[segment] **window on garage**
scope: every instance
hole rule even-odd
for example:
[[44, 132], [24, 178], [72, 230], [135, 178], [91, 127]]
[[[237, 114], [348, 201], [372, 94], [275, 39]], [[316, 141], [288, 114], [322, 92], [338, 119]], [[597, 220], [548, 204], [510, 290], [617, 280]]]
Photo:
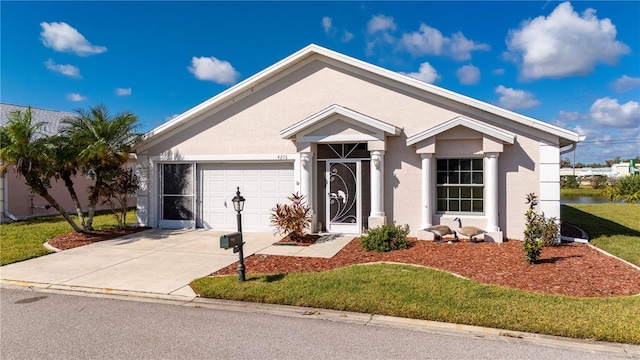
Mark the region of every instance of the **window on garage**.
[[483, 159], [473, 158], [454, 158], [450, 159], [437, 159], [436, 179], [437, 185], [437, 212], [444, 213], [482, 213], [484, 209]]

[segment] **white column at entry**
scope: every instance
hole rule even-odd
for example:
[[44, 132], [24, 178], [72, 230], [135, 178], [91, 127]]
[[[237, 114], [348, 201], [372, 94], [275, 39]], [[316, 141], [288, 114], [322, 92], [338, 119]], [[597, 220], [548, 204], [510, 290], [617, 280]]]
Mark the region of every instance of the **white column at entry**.
[[421, 229], [425, 229], [432, 226], [432, 217], [433, 191], [432, 172], [431, 168], [432, 164], [432, 154], [428, 153], [421, 154], [422, 162], [422, 194], [421, 203], [422, 207], [421, 216]]
[[371, 190], [370, 188], [371, 198], [371, 211], [369, 219], [369, 228], [373, 228], [382, 225], [387, 222], [384, 211], [384, 195], [383, 191], [384, 185], [383, 181], [384, 171], [384, 150], [373, 150], [371, 153], [370, 180]]
[[485, 173], [485, 215], [487, 219], [487, 231], [492, 232], [500, 231], [498, 224], [498, 153], [485, 153], [485, 164], [486, 168]]
[[313, 165], [312, 161], [313, 157], [313, 152], [301, 152], [300, 155], [301, 175], [300, 178], [300, 193], [305, 196], [305, 200], [310, 209], [314, 209], [312, 202], [313, 198], [312, 193], [312, 179]]

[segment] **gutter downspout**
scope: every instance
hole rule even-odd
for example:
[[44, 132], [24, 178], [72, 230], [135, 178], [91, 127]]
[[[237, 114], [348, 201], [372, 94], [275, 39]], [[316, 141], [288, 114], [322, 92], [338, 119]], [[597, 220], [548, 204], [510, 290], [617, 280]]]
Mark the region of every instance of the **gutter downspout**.
[[577, 146], [578, 143], [584, 141], [586, 138], [586, 136], [582, 135], [584, 136], [579, 136], [578, 141], [570, 145], [572, 146], [569, 149], [563, 150], [560, 151], [560, 155], [563, 155], [569, 152], [574, 151]]

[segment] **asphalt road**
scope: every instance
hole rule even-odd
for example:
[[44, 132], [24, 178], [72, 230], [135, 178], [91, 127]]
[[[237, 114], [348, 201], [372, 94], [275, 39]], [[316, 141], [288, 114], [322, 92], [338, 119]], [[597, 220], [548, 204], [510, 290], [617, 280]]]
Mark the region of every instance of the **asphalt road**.
[[190, 306], [180, 306], [176, 303], [157, 303], [71, 295], [48, 292], [3, 288], [0, 292], [0, 359], [7, 359], [242, 359], [428, 359], [607, 359], [614, 358], [616, 354], [587, 351], [571, 346], [564, 348], [560, 345], [549, 346], [507, 337], [482, 337], [463, 334], [446, 334], [300, 317], [291, 317], [248, 311], [232, 311]]

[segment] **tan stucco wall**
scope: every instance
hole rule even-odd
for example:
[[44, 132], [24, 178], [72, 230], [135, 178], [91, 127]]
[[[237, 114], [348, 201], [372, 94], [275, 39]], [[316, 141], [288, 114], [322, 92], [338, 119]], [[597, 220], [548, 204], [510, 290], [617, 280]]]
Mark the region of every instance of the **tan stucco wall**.
[[[16, 176], [15, 171], [9, 166], [6, 176], [6, 184], [7, 188], [5, 201], [7, 201], [8, 213], [13, 216], [19, 219], [27, 218], [35, 216], [52, 215], [59, 214], [56, 210], [52, 208], [46, 209], [43, 207], [49, 203], [45, 199], [38, 195], [32, 195], [22, 176]], [[52, 179], [49, 192], [60, 204], [68, 213], [75, 213], [76, 209], [66, 188], [63, 181]], [[81, 204], [86, 212], [88, 204], [88, 197], [86, 189], [95, 182], [81, 175], [77, 175], [73, 179], [75, 190]], [[136, 202], [135, 196], [129, 202], [130, 206], [135, 206]], [[108, 209], [108, 206], [102, 206], [98, 204], [97, 209]], [[33, 209], [31, 199], [33, 197]]]
[[[407, 89], [393, 88], [382, 83], [382, 79], [372, 81], [321, 62], [315, 61], [264, 87], [255, 89], [249, 96], [239, 98], [221, 110], [207, 115], [203, 121], [173, 134], [141, 154], [153, 157], [170, 152], [174, 158], [190, 155], [271, 154], [297, 152], [295, 143], [279, 137], [280, 131], [334, 104], [342, 106], [401, 128], [400, 136], [388, 137], [384, 164], [385, 210], [388, 221], [409, 225], [416, 231], [420, 223], [421, 159], [414, 146], [406, 146], [407, 138], [457, 116], [462, 115], [505, 130], [516, 135], [515, 145], [504, 145], [498, 161], [499, 177], [499, 225], [507, 238], [523, 239], [525, 194], [539, 191], [538, 157], [540, 138], [557, 143], [558, 139], [550, 135], [471, 108], [455, 111], [452, 106], [434, 102], [411, 94]], [[441, 133], [442, 141], [436, 144], [436, 156], [471, 155], [483, 156], [478, 150], [490, 145], [496, 150], [495, 144], [483, 144], [482, 135], [465, 127]], [[464, 225], [486, 226], [486, 221], [471, 217]], [[453, 221], [448, 217], [434, 216], [435, 223]], [[469, 139], [462, 143], [451, 143], [456, 138]]]

